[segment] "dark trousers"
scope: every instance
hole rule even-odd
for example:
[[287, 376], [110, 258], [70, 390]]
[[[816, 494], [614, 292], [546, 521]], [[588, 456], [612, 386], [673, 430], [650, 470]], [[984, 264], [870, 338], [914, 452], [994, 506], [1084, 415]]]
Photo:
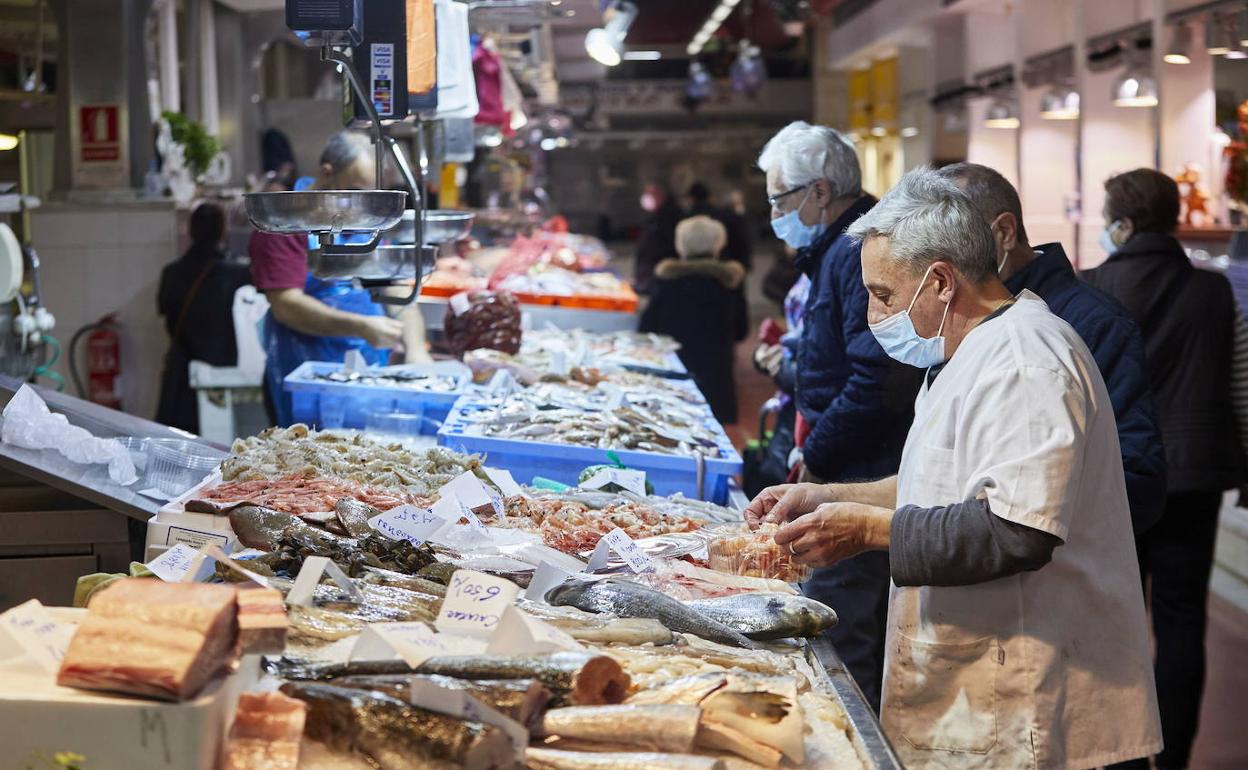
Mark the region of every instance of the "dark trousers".
[[[1208, 590], [1222, 493], [1201, 491], [1169, 494], [1162, 520], [1136, 540], [1146, 600], [1149, 607], [1156, 644], [1155, 675], [1164, 745], [1155, 762], [1159, 770], [1175, 770], [1186, 767], [1197, 730], [1206, 669], [1205, 644]], [[1114, 766], [1120, 770], [1148, 770], [1148, 761], [1143, 759]]]
[[829, 568], [816, 569], [810, 580], [801, 586], [804, 594], [831, 607], [837, 613], [839, 624], [824, 632], [876, 713], [880, 710], [885, 643], [885, 633], [890, 582], [889, 560], [887, 551], [872, 551], [840, 562]]

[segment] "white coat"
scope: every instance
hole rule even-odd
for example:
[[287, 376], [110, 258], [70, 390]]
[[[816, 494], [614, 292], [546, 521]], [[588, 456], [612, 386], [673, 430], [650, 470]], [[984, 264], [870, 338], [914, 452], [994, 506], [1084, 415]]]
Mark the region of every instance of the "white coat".
[[1033, 293], [1024, 291], [1012, 307], [970, 331], [933, 383], [920, 389], [898, 476], [898, 505], [936, 506], [984, 496], [995, 516], [1052, 534], [1063, 541], [1043, 568], [966, 587], [892, 587], [890, 601], [882, 715], [884, 727], [907, 768], [1088, 768], [1156, 753], [1161, 745], [1149, 639], [1116, 428], [1108, 393], [1092, 356], [1078, 335]]

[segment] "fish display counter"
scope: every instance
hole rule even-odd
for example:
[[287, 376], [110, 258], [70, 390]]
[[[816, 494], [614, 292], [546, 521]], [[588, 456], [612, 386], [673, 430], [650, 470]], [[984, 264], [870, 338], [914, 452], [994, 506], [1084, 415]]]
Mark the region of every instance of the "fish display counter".
[[[0, 672], [20, 666], [39, 680], [39, 712], [47, 722], [81, 723], [87, 708], [109, 709], [110, 719], [175, 720], [196, 737], [196, 755], [180, 764], [158, 761], [159, 742], [126, 746], [125, 761], [153, 767], [298, 768], [549, 768], [553, 770], [663, 768], [719, 770], [899, 767], [867, 706], [820, 633], [836, 621], [835, 610], [801, 596], [784, 580], [793, 574], [782, 553], [749, 559], [749, 570], [715, 569], [707, 544], [743, 531], [739, 511], [685, 497], [648, 495], [643, 479], [618, 468], [598, 470], [580, 486], [555, 491], [522, 484], [486, 459], [441, 448], [413, 449], [358, 433], [320, 432], [297, 425], [237, 441], [207, 480], [162, 506], [157, 517], [201, 517], [228, 535], [226, 544], [176, 542], [113, 574], [83, 575], [73, 590], [76, 613], [25, 603], [0, 618], [0, 629], [38, 627], [39, 639], [21, 636], [0, 655]], [[119, 756], [118, 741], [88, 730], [31, 730], [8, 751], [20, 763], [68, 752], [103, 767]], [[0, 708], [20, 722], [27, 696], [0, 685]], [[228, 708], [204, 707], [228, 693]]]

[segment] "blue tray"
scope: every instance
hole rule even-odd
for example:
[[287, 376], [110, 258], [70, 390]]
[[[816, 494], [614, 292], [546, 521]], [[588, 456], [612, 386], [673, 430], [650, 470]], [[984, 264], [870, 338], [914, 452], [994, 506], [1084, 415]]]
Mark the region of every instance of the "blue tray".
[[[465, 396], [454, 405], [437, 434], [439, 444], [458, 451], [484, 454], [490, 466], [508, 469], [519, 482], [528, 483], [535, 475], [574, 485], [584, 467], [597, 464], [612, 464], [609, 451], [628, 467], [645, 472], [657, 495], [683, 494], [692, 498], [698, 498], [696, 460], [690, 457], [633, 450], [610, 450], [565, 444], [472, 435], [466, 431], [472, 424], [464, 415], [479, 408], [477, 397]], [[721, 457], [705, 460], [703, 498], [720, 505], [728, 501], [730, 480], [742, 471], [742, 460], [721, 428], [716, 424]]]
[[342, 363], [305, 362], [283, 380], [283, 388], [292, 395], [293, 420], [318, 428], [343, 428], [364, 429], [372, 412], [396, 412], [422, 415], [420, 435], [434, 435], [459, 397], [473, 388], [470, 375], [461, 376], [459, 388], [451, 392], [426, 392], [400, 387], [378, 387], [347, 383], [338, 383], [317, 379], [316, 375], [341, 370]]

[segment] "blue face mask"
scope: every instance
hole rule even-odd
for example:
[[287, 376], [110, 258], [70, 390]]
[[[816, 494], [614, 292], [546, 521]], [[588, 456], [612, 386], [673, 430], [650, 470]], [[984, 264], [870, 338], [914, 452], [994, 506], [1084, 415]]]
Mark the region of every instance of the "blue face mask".
[[1114, 238], [1114, 233], [1119, 227], [1119, 221], [1115, 220], [1102, 230], [1098, 239], [1098, 244], [1104, 250], [1107, 255], [1113, 255], [1120, 247]]
[[799, 214], [814, 188], [812, 186], [807, 192], [801, 204], [794, 210], [778, 218], [770, 220], [774, 234], [792, 248], [800, 249], [810, 245], [827, 226], [823, 224], [806, 225], [801, 220]]
[[924, 338], [918, 335], [913, 325], [910, 312], [926, 284], [927, 279], [931, 271], [929, 266], [908, 308], [892, 315], [877, 323], [869, 325], [870, 330], [886, 353], [895, 360], [908, 365], [924, 369], [943, 363], [946, 359], [945, 354], [945, 339], [941, 334], [949, 308], [947, 304], [936, 334], [933, 338]]

